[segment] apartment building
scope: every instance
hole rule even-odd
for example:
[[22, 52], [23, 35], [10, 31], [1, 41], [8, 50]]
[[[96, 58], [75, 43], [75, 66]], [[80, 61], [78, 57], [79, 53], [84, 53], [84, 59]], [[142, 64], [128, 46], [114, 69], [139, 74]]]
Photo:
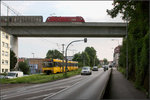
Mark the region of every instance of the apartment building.
[[9, 72], [10, 70], [10, 35], [1, 30], [0, 31], [0, 73]]
[[120, 50], [121, 46], [120, 44], [119, 46], [117, 46], [114, 50], [114, 56], [113, 61], [116, 67], [118, 67], [119, 63]]

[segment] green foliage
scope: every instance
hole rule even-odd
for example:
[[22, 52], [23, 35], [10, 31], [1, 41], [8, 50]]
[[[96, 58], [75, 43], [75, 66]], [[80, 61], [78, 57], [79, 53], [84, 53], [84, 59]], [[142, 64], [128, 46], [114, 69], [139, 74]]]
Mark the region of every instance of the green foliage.
[[10, 70], [13, 70], [17, 62], [17, 58], [15, 54], [11, 49], [10, 52]]
[[39, 83], [43, 83], [52, 81], [65, 78], [80, 74], [81, 70], [82, 69], [77, 69], [77, 70], [69, 72], [68, 71], [66, 75], [63, 74], [65, 73], [53, 74], [49, 75], [41, 74], [37, 74], [21, 77], [20, 77], [13, 79], [1, 79], [0, 83], [1, 82], [3, 84], [8, 84], [12, 83], [10, 84], [21, 83], [32, 83], [36, 84]]
[[126, 73], [126, 69], [122, 67], [119, 67], [119, 71], [123, 74], [125, 75]]
[[[145, 87], [147, 90], [148, 92], [148, 86], [147, 86], [149, 81], [147, 81], [149, 76], [148, 68], [149, 60], [149, 55], [148, 57], [149, 51], [149, 38], [148, 38], [150, 34], [149, 29], [149, 1], [137, 1], [131, 0], [125, 1], [115, 0], [113, 6], [114, 4], [114, 8], [110, 10], [107, 10], [108, 14], [113, 18], [117, 16], [120, 13], [122, 13], [122, 19], [129, 21], [128, 26], [128, 38], [124, 38], [123, 45], [121, 48], [121, 51], [119, 61], [119, 66], [121, 66], [121, 68], [125, 68], [126, 66], [126, 56], [127, 52], [126, 52], [128, 49], [128, 54], [129, 72], [129, 79], [133, 80], [135, 83], [136, 87]], [[126, 48], [127, 47], [129, 48]]]
[[29, 74], [29, 72], [30, 70], [28, 65], [26, 61], [24, 62], [19, 62], [19, 69], [25, 74]]
[[90, 59], [88, 54], [86, 53], [88, 52], [82, 52], [81, 54], [81, 58], [83, 61], [83, 66], [89, 66], [90, 64]]
[[63, 59], [63, 54], [57, 50], [56, 49], [54, 50], [49, 50], [46, 55], [46, 59], [47, 58], [60, 59]]
[[91, 66], [91, 67], [95, 65], [98, 65], [99, 64], [99, 60], [96, 55], [96, 50], [92, 47], [86, 47], [84, 51], [81, 53], [76, 53], [73, 58], [74, 61], [78, 61], [79, 65], [78, 63], [79, 67], [87, 66]]
[[105, 58], [103, 59], [104, 65], [107, 65], [109, 63], [107, 59]]
[[86, 46], [85, 51], [89, 56], [90, 61], [90, 65], [91, 67], [95, 65], [96, 54], [96, 50], [92, 47], [87, 47]]

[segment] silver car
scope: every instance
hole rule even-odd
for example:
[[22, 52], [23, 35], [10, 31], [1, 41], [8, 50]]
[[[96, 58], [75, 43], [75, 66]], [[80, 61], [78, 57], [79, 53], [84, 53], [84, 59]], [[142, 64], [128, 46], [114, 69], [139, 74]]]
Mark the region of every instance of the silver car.
[[88, 67], [83, 67], [81, 73], [81, 75], [91, 75], [92, 73], [91, 68], [87, 66]]
[[92, 70], [94, 71], [98, 71], [98, 67], [97, 66], [93, 66]]

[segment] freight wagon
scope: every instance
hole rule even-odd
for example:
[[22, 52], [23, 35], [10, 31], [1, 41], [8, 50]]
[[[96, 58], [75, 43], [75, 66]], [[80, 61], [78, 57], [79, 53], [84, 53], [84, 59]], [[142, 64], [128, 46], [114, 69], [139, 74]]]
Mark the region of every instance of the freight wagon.
[[30, 23], [43, 22], [43, 17], [41, 16], [0, 16], [0, 23]]

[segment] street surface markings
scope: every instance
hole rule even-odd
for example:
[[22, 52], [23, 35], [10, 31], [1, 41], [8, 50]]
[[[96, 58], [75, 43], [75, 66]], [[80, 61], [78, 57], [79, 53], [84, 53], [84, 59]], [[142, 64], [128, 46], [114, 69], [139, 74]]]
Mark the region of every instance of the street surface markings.
[[41, 92], [53, 91], [54, 89], [54, 93], [56, 90], [56, 92], [68, 87], [70, 86], [60, 86], [62, 87], [57, 87], [43, 90], [39, 90], [34, 92], [32, 91], [33, 92], [28, 92], [27, 90], [27, 92], [14, 95], [10, 95], [6, 97], [2, 98], [5, 99], [13, 98], [25, 95], [35, 94]]
[[24, 99], [27, 100], [35, 100], [33, 99], [37, 100], [39, 98], [45, 97], [51, 95], [55, 93], [51, 93], [49, 94], [43, 94], [45, 95], [35, 96], [30, 98]]

